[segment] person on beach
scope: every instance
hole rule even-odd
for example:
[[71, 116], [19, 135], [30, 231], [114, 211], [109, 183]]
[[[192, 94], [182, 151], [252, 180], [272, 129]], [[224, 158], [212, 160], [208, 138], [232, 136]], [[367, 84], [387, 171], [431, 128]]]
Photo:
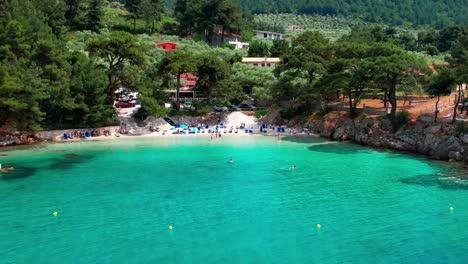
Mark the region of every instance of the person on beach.
[[222, 135], [220, 131], [219, 133], [219, 137], [223, 136]]

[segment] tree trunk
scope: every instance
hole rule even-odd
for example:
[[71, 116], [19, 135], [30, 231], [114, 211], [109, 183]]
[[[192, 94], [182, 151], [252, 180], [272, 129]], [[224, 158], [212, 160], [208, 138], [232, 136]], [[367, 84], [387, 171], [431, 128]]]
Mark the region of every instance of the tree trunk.
[[222, 25], [221, 38], [220, 45], [218, 46], [222, 46], [224, 43], [224, 35], [225, 31], [224, 33], [225, 27], [226, 26]]
[[113, 74], [109, 73], [107, 75], [109, 84], [108, 88], [108, 92], [109, 98], [108, 97], [109, 102], [113, 107], [114, 102], [114, 98], [115, 90], [113, 86], [112, 75]]
[[390, 90], [388, 92], [390, 93], [388, 94], [390, 105], [391, 103], [391, 109], [390, 116], [393, 120], [395, 118], [396, 114], [397, 107], [396, 92], [396, 85], [394, 82], [391, 86]]
[[384, 95], [383, 99], [384, 107], [387, 115], [388, 111], [388, 99], [387, 101], [388, 95], [388, 89], [385, 89], [384, 91]]
[[440, 100], [440, 96], [438, 96], [437, 99], [435, 107], [435, 115], [434, 122], [437, 123], [438, 119], [438, 113], [439, 113], [438, 109], [438, 105]]
[[176, 110], [180, 110], [180, 97], [179, 93], [180, 85], [180, 74], [177, 75], [177, 79], [176, 96]]
[[461, 93], [461, 85], [457, 85], [458, 92], [457, 99], [455, 103], [453, 115], [452, 122], [452, 124], [454, 124], [456, 120], [457, 113], [457, 109], [460, 101]]
[[326, 100], [323, 89], [321, 92], [320, 90], [320, 104], [321, 110], [324, 112], [322, 113], [326, 113], [327, 107]]
[[465, 109], [465, 97], [463, 91], [461, 94], [461, 99], [460, 101], [462, 105], [460, 112], [461, 115]]
[[352, 94], [352, 90], [349, 86], [348, 88], [348, 96], [349, 100], [350, 116], [351, 118], [355, 118], [356, 114], [356, 110], [353, 103]]

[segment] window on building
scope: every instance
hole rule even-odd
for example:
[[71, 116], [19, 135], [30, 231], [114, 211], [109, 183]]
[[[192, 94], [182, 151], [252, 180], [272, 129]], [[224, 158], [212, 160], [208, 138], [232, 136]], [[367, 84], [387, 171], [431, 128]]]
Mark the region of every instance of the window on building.
[[258, 64], [254, 63], [253, 66], [258, 66]]
[[261, 64], [262, 67], [265, 67], [265, 64]]
[[269, 63], [266, 65], [269, 67], [271, 67], [271, 64]]
[[264, 38], [267, 38], [268, 37], [267, 33], [264, 33]]

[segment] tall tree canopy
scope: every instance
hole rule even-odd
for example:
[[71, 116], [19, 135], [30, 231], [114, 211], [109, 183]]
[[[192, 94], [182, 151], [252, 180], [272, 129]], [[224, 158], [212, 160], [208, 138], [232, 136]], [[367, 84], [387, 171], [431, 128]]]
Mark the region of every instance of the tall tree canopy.
[[108, 102], [112, 104], [115, 91], [121, 86], [125, 86], [132, 89], [134, 85], [125, 73], [126, 73], [126, 69], [130, 69], [129, 65], [141, 65], [145, 62], [144, 55], [145, 48], [139, 44], [134, 36], [126, 32], [119, 31], [115, 31], [108, 35], [101, 35], [92, 40], [88, 46], [91, 55], [101, 58], [107, 63], [105, 65], [107, 69], [106, 72], [108, 79], [108, 84], [106, 92], [109, 96]]

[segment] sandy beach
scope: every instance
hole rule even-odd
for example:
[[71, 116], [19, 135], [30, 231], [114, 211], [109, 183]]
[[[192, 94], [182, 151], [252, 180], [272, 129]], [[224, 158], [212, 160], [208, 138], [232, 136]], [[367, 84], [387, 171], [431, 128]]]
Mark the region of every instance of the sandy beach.
[[[196, 132], [189, 133], [189, 129], [178, 128], [170, 125], [162, 118], [149, 120], [144, 127], [139, 127], [125, 116], [125, 129], [129, 133], [121, 133], [117, 132], [123, 127], [116, 126], [99, 128], [58, 130], [50, 131], [43, 131], [38, 133], [38, 136], [48, 141], [59, 142], [90, 140], [112, 140], [129, 138], [168, 137], [205, 137], [214, 139], [218, 137], [270, 136], [274, 136], [278, 137], [279, 133], [282, 136], [318, 136], [311, 133], [306, 133], [298, 130], [285, 128], [284, 132], [278, 132], [278, 126], [272, 126], [265, 128], [261, 128], [262, 126], [253, 116], [245, 114], [241, 112], [231, 112], [216, 125], [196, 124], [191, 124], [192, 128], [195, 128]], [[64, 134], [72, 135], [76, 130], [83, 134], [87, 132], [96, 131], [109, 131], [111, 135], [106, 136], [102, 135], [93, 137], [86, 137], [67, 139], [64, 138]], [[150, 128], [157, 128], [159, 132], [152, 132]]]

